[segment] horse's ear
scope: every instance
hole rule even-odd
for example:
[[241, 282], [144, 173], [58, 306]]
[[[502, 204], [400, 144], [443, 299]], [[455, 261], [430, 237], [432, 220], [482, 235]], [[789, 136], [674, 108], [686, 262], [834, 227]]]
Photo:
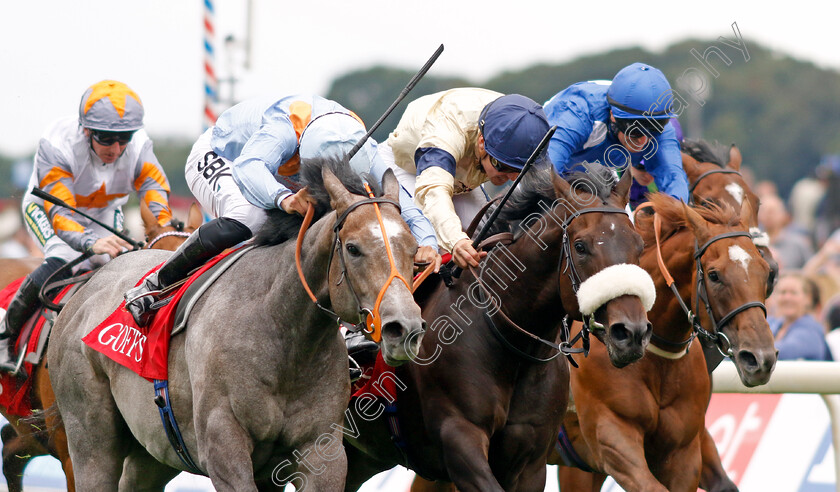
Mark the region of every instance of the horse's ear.
[[754, 223], [753, 216], [754, 213], [752, 205], [749, 199], [745, 198], [742, 202], [741, 206], [740, 217], [740, 221], [742, 225], [746, 228], [750, 228], [750, 225]]
[[322, 178], [326, 189], [330, 197], [330, 201], [332, 209], [338, 211], [342, 211], [348, 207], [352, 202], [351, 194], [334, 174], [325, 165], [322, 169]]
[[399, 183], [392, 169], [388, 168], [384, 174], [382, 180], [382, 187], [384, 196], [394, 201], [399, 202]]
[[686, 174], [690, 176], [691, 173], [695, 170], [699, 163], [692, 157], [685, 152], [681, 152], [682, 161], [683, 169], [685, 170]]
[[632, 174], [628, 165], [620, 179], [613, 189], [612, 192], [620, 198], [622, 207], [626, 207], [629, 201], [629, 197], [632, 181]]
[[710, 236], [706, 220], [690, 207], [684, 203], [682, 204], [684, 215], [689, 226], [692, 230], [695, 236], [701, 243], [706, 241], [704, 240]]
[[144, 200], [140, 200], [140, 209], [141, 217], [144, 227], [146, 235], [149, 236], [151, 231], [153, 231], [159, 225], [157, 219]]
[[729, 162], [727, 163], [727, 167], [736, 171], [740, 171], [740, 166], [742, 162], [742, 156], [738, 147], [732, 144], [729, 151]]
[[570, 197], [571, 185], [557, 173], [553, 171], [553, 185], [555, 192], [557, 198], [563, 198], [567, 199]]
[[200, 207], [196, 202], [193, 202], [189, 209], [188, 215], [188, 219], [186, 227], [189, 231], [193, 231], [199, 228], [202, 224], [204, 220]]

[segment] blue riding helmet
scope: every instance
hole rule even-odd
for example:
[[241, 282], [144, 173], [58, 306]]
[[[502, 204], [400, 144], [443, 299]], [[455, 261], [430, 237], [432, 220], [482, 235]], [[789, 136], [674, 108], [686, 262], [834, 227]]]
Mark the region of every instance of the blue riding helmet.
[[667, 119], [678, 116], [670, 111], [673, 98], [666, 95], [672, 90], [669, 83], [661, 71], [649, 65], [637, 62], [620, 70], [613, 79], [607, 93], [607, 98], [611, 108], [613, 116], [618, 119], [637, 119], [644, 117], [655, 119]]
[[518, 94], [509, 94], [501, 97], [486, 105], [482, 111], [479, 120], [479, 127], [484, 138], [486, 151], [494, 158], [500, 162], [513, 168], [521, 170], [550, 127], [547, 118], [541, 105], [529, 98]]

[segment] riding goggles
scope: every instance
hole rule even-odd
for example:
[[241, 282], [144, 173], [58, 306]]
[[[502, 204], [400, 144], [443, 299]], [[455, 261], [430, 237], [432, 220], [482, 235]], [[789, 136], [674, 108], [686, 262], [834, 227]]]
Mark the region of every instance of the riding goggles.
[[121, 145], [127, 145], [133, 137], [134, 131], [120, 132], [115, 132], [96, 130], [91, 130], [91, 134], [92, 138], [102, 145], [106, 146], [110, 146], [118, 142]]
[[628, 119], [616, 119], [615, 123], [617, 131], [623, 133], [628, 137], [632, 139], [637, 139], [646, 136], [655, 136], [661, 134], [664, 129], [659, 123], [653, 123], [646, 119], [640, 119], [636, 120]]
[[488, 153], [488, 157], [491, 165], [497, 172], [504, 173], [519, 173], [521, 170], [507, 165], [500, 162]]

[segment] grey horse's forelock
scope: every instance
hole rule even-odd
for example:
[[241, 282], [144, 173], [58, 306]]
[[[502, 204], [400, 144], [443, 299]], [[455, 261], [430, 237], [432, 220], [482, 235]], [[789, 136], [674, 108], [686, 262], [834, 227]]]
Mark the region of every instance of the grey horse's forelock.
[[[323, 181], [321, 169], [326, 168], [331, 171], [351, 194], [366, 196], [362, 178], [353, 171], [346, 156], [342, 158], [332, 157], [320, 157], [302, 160], [300, 168], [301, 184], [307, 187], [308, 192], [317, 202], [313, 224], [331, 210], [330, 198]], [[258, 246], [269, 246], [279, 244], [297, 237], [303, 218], [296, 214], [288, 214], [279, 209], [266, 210], [267, 220], [255, 236], [254, 243]], [[376, 196], [381, 196], [381, 187], [368, 178]]]
[[687, 139], [680, 143], [681, 151], [685, 153], [700, 163], [712, 163], [724, 169], [729, 161], [729, 148], [717, 142], [711, 143], [701, 139]]

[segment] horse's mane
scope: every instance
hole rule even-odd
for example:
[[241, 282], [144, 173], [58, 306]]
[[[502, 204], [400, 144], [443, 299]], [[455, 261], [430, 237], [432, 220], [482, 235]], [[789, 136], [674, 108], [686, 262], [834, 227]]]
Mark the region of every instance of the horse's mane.
[[701, 139], [687, 139], [680, 143], [681, 151], [685, 153], [700, 163], [708, 162], [716, 165], [724, 169], [729, 161], [729, 148], [717, 142], [711, 143]]
[[[308, 192], [316, 201], [314, 223], [331, 210], [330, 199], [322, 178], [322, 169], [326, 167], [336, 176], [350, 193], [362, 196], [366, 196], [362, 180], [352, 169], [347, 158], [325, 157], [319, 157], [310, 159], [301, 160], [300, 173], [302, 185], [307, 187]], [[279, 244], [297, 237], [303, 218], [296, 214], [288, 214], [280, 209], [266, 210], [267, 220], [255, 236], [254, 243], [258, 246], [269, 246]], [[368, 179], [377, 197], [382, 194], [378, 183], [374, 183], [372, 179]]]
[[[653, 204], [654, 209], [661, 218], [662, 225], [661, 236], [662, 241], [689, 226], [683, 211], [683, 203], [663, 193], [651, 193], [648, 198]], [[727, 205], [709, 202], [701, 206], [690, 207], [706, 221], [715, 224], [730, 226], [736, 226], [740, 224], [740, 217], [733, 208]], [[646, 246], [655, 244], [656, 240], [653, 224], [653, 215], [637, 214], [635, 220], [635, 227], [643, 239]]]
[[[535, 164], [529, 172], [524, 176], [498, 216], [497, 221], [491, 229], [491, 233], [506, 231], [511, 231], [514, 225], [523, 219], [534, 213], [545, 213], [539, 204], [542, 200], [546, 207], [550, 207], [556, 198], [553, 182], [554, 169], [550, 162], [546, 160]], [[580, 164], [586, 171], [571, 173], [565, 177], [575, 191], [588, 195], [594, 195], [603, 201], [607, 201], [618, 180], [616, 174], [609, 168], [598, 163], [591, 163], [585, 162]], [[582, 197], [582, 202], [589, 203], [589, 198]], [[486, 213], [489, 215], [492, 208]]]

